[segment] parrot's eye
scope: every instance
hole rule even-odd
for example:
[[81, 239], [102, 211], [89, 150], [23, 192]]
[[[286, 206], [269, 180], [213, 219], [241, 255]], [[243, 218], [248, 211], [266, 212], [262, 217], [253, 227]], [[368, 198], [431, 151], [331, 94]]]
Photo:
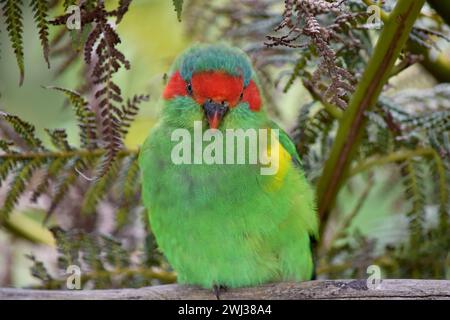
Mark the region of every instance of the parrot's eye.
[[192, 84], [189, 82], [187, 82], [186, 89], [189, 95], [192, 95], [193, 93], [192, 88]]
[[229, 107], [229, 105], [227, 101], [222, 101], [221, 104], [225, 107]]

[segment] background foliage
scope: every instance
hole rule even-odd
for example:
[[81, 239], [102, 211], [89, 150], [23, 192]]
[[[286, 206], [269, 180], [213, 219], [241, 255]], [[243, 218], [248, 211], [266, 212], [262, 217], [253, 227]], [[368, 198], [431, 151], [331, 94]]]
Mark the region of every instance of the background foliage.
[[[280, 0], [100, 1], [60, 1], [34, 0], [29, 2], [0, 0], [1, 14], [0, 106], [0, 224], [0, 286], [34, 285], [56, 289], [65, 287], [67, 265], [75, 264], [81, 267], [84, 288], [134, 287], [175, 281], [176, 277], [157, 248], [140, 201], [139, 169], [136, 161], [139, 147], [158, 115], [158, 98], [165, 80], [164, 72], [181, 49], [192, 42], [225, 39], [247, 51], [259, 73], [269, 113], [292, 134], [309, 180], [317, 189], [320, 208], [322, 185], [327, 184], [324, 168], [338, 168], [331, 152], [341, 140], [359, 85], [373, 80], [365, 73], [368, 65], [376, 60], [377, 41], [394, 7], [403, 1], [377, 2], [381, 9], [379, 25], [369, 23], [371, 1]], [[318, 278], [365, 277], [368, 265], [379, 265], [384, 277], [431, 278], [450, 278], [449, 194], [450, 168], [450, 60], [448, 49], [450, 6], [429, 0], [417, 17], [406, 44], [388, 75], [388, 82], [365, 114], [360, 141], [351, 142], [356, 151], [349, 160], [348, 168], [333, 195], [334, 201], [321, 212], [321, 241], [316, 249]], [[66, 29], [67, 7], [80, 5], [81, 30]], [[28, 267], [37, 281], [29, 281]], [[19, 85], [10, 80], [19, 75]]]

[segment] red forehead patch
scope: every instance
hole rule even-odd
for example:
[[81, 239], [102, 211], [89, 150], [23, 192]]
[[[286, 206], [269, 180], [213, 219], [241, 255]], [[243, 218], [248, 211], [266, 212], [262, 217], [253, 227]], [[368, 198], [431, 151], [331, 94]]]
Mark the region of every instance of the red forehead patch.
[[192, 76], [192, 87], [195, 100], [202, 105], [206, 99], [211, 99], [217, 102], [227, 101], [231, 107], [235, 106], [239, 102], [240, 96], [243, 90], [243, 81], [241, 77], [234, 77], [224, 72], [217, 72], [214, 71], [210, 72], [203, 72], [197, 73]]

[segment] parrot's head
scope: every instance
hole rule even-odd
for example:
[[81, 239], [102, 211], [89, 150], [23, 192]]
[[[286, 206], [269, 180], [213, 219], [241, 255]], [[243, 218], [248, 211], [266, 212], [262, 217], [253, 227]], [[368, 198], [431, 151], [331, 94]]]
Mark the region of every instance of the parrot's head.
[[261, 107], [262, 103], [257, 79], [247, 55], [241, 49], [222, 44], [203, 44], [193, 46], [180, 55], [173, 64], [163, 95], [165, 106], [163, 110], [163, 119], [178, 127], [191, 128], [194, 121], [202, 121], [204, 126], [212, 129], [225, 128], [250, 127], [262, 117]]

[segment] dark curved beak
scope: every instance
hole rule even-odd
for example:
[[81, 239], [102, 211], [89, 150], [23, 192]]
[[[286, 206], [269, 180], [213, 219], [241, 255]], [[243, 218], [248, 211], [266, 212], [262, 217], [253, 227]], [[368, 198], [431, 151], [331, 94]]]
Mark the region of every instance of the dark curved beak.
[[209, 100], [204, 103], [203, 108], [210, 127], [212, 129], [217, 129], [219, 126], [221, 121], [228, 110], [228, 107], [224, 104], [214, 102], [210, 100]]

